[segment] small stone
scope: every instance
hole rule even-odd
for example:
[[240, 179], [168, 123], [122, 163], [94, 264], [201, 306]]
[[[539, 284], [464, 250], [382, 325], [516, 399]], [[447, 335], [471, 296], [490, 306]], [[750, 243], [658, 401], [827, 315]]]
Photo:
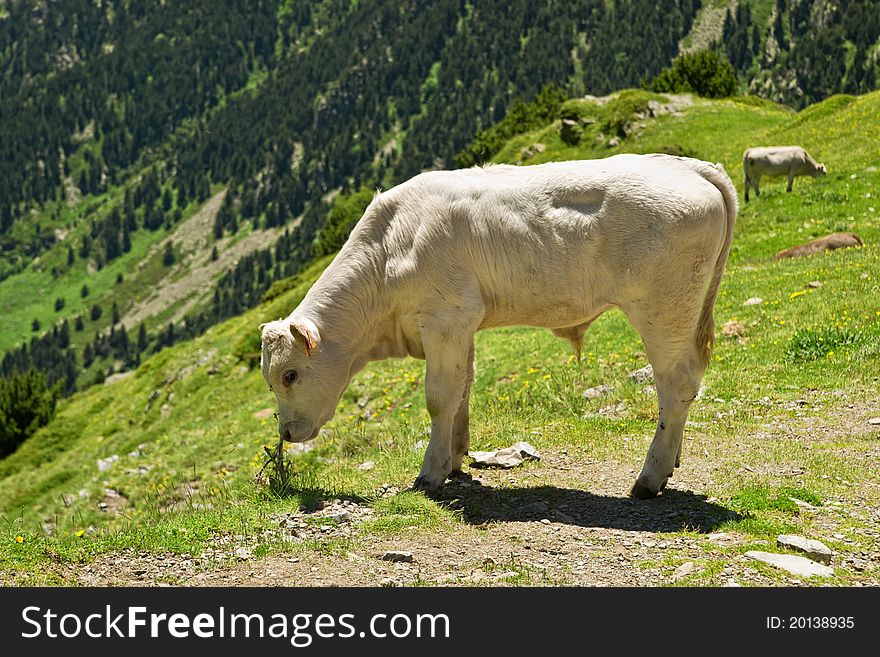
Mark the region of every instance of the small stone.
[[341, 522], [345, 522], [349, 519], [350, 515], [348, 511], [344, 510], [339, 511], [334, 513], [328, 517], [338, 523]]
[[541, 523], [546, 525], [550, 525], [551, 523], [551, 521], [549, 519], [545, 518], [540, 520]]
[[806, 282], [806, 287], [815, 289], [821, 287], [822, 283], [819, 281], [811, 281], [807, 283]]
[[412, 553], [401, 551], [386, 551], [381, 558], [383, 561], [398, 562], [403, 562], [407, 563], [414, 561]]
[[827, 564], [831, 562], [833, 553], [829, 548], [819, 541], [805, 538], [795, 535], [779, 535], [777, 538], [777, 547], [786, 548], [803, 553], [811, 560]]
[[576, 524], [576, 520], [571, 516], [567, 514], [560, 511], [555, 511], [555, 515], [558, 520], [564, 523], [569, 524]]
[[629, 378], [640, 384], [646, 384], [652, 382], [654, 377], [653, 366], [649, 364], [646, 366], [629, 373]]
[[815, 562], [803, 557], [792, 555], [771, 553], [760, 551], [747, 551], [746, 557], [777, 567], [797, 576], [804, 577], [822, 576], [826, 577], [834, 575], [834, 570], [827, 566]]
[[549, 506], [544, 501], [537, 501], [520, 507], [515, 510], [518, 514], [524, 514], [535, 515], [547, 512], [549, 510]]
[[428, 445], [428, 441], [424, 439], [418, 441], [411, 447], [411, 451], [420, 451], [425, 449]]
[[374, 469], [375, 465], [373, 461], [368, 460], [358, 465], [356, 469], [363, 471], [368, 471]]
[[757, 305], [763, 303], [763, 299], [759, 297], [752, 297], [748, 299], [742, 304], [745, 306]]
[[541, 460], [541, 456], [536, 448], [527, 442], [523, 441], [520, 441], [513, 444], [511, 448], [519, 451], [521, 456], [525, 459]]
[[385, 577], [380, 580], [379, 584], [383, 587], [395, 587], [396, 585], [396, 581], [391, 578]]
[[875, 417], [877, 418], [871, 418], [866, 422], [870, 425], [875, 426], [880, 426], [880, 417]]
[[252, 555], [251, 551], [243, 547], [241, 547], [235, 550], [234, 555], [240, 560], [248, 560]]
[[110, 468], [112, 464], [119, 460], [120, 457], [115, 454], [108, 457], [101, 459], [97, 459], [97, 466], [100, 472], [104, 472]]
[[611, 391], [611, 386], [606, 384], [601, 385], [597, 386], [586, 389], [583, 393], [583, 397], [587, 399], [595, 399], [605, 395]]
[[521, 464], [524, 461], [521, 455], [517, 450], [510, 448], [505, 448], [498, 450], [489, 452], [483, 451], [475, 451], [468, 454], [474, 461], [472, 466], [511, 468]]
[[798, 508], [808, 511], [817, 511], [818, 507], [793, 497], [788, 496], [788, 499], [798, 506]]
[[520, 465], [524, 460], [529, 459], [539, 460], [541, 458], [540, 454], [533, 446], [526, 442], [520, 441], [509, 447], [489, 452], [476, 451], [467, 453], [474, 461], [472, 465], [479, 467], [494, 467], [511, 468]]
[[695, 571], [696, 567], [693, 561], [689, 561], [684, 563], [677, 567], [673, 573], [672, 578], [673, 581], [677, 581], [691, 574]]
[[743, 322], [736, 320], [731, 320], [724, 324], [721, 331], [722, 335], [726, 337], [731, 337], [740, 338], [744, 336], [746, 332], [746, 326]]

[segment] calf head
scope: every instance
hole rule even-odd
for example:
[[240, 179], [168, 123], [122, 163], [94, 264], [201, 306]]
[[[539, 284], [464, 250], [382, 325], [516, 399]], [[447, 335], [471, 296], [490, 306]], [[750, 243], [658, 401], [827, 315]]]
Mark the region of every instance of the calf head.
[[261, 367], [264, 378], [275, 395], [278, 404], [279, 434], [282, 439], [293, 442], [302, 442], [313, 439], [321, 428], [332, 416], [337, 404], [349, 382], [350, 365], [341, 350], [332, 344], [324, 343], [315, 324], [307, 318], [287, 318], [261, 325], [262, 340]]
[[813, 177], [817, 178], [826, 176], [827, 174], [826, 166], [823, 164], [818, 164], [815, 168], [813, 172]]

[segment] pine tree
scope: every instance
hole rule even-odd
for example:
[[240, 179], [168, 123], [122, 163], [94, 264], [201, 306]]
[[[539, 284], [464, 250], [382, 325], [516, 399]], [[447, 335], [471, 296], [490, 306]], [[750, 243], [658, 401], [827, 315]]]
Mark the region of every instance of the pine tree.
[[170, 241], [166, 242], [166, 243], [163, 255], [163, 265], [168, 267], [174, 264], [175, 260], [175, 254], [173, 248], [173, 243]]
[[62, 323], [59, 332], [58, 342], [57, 340], [58, 346], [62, 349], [66, 349], [70, 344], [70, 333], [69, 324], [67, 318]]
[[148, 346], [148, 338], [145, 326], [142, 322], [139, 326], [137, 340], [137, 348], [139, 352], [145, 351]]

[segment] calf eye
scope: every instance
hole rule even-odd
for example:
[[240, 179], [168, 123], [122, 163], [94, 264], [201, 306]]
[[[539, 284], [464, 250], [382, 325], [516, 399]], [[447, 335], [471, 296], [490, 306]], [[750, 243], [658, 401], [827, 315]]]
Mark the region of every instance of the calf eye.
[[284, 383], [287, 387], [291, 385], [298, 379], [298, 375], [297, 371], [293, 370], [289, 370], [283, 374], [283, 378]]

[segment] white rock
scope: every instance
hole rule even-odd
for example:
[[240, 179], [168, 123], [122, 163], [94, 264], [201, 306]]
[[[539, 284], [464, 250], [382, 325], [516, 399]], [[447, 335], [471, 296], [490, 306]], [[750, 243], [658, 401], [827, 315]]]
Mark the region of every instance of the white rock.
[[533, 446], [526, 442], [520, 441], [509, 447], [489, 452], [477, 451], [467, 453], [474, 461], [473, 466], [494, 467], [511, 468], [520, 465], [524, 460], [529, 459], [539, 460], [542, 456]]
[[586, 389], [583, 393], [583, 397], [587, 399], [593, 399], [598, 398], [606, 394], [611, 391], [611, 386], [605, 384], [600, 385]]
[[752, 297], [748, 299], [742, 304], [745, 306], [757, 305], [763, 303], [763, 299], [759, 297]]
[[375, 467], [375, 463], [372, 461], [365, 461], [357, 466], [357, 470], [358, 469], [362, 471], [367, 471], [371, 470]]
[[629, 377], [638, 383], [645, 384], [652, 382], [654, 375], [652, 365], [648, 364], [647, 366], [634, 371], [630, 372]]
[[537, 449], [529, 443], [524, 441], [519, 441], [511, 446], [512, 449], [518, 450], [524, 459], [529, 459], [540, 460], [541, 456]]
[[805, 538], [795, 535], [779, 535], [777, 538], [777, 547], [787, 548], [796, 551], [804, 553], [811, 560], [827, 564], [831, 562], [833, 553], [829, 548], [819, 541]]
[[787, 571], [788, 572], [797, 576], [804, 577], [822, 576], [825, 577], [831, 576], [835, 573], [832, 568], [815, 562], [803, 557], [792, 555], [771, 553], [759, 551], [748, 551], [745, 556]]
[[677, 567], [673, 573], [672, 578], [673, 581], [677, 581], [691, 574], [695, 571], [696, 567], [693, 561], [689, 561], [684, 563]]
[[872, 425], [876, 426], [880, 425], [880, 417], [875, 417], [877, 418], [871, 418], [866, 422], [870, 425]]
[[110, 468], [112, 464], [119, 460], [119, 456], [115, 454], [108, 457], [101, 459], [97, 459], [97, 465], [100, 472], [104, 472]]

